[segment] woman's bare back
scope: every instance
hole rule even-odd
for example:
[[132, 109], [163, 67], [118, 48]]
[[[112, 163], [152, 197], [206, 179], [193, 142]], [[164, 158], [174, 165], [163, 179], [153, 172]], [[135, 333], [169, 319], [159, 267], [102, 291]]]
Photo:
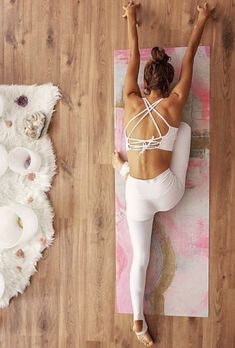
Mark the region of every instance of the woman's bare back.
[[[168, 151], [160, 149], [149, 149], [138, 157], [138, 152], [129, 150], [127, 153], [128, 160], [130, 167], [130, 175], [137, 178], [144, 179], [149, 179], [155, 177], [171, 166], [170, 165], [172, 155], [172, 151]], [[182, 110], [179, 109], [173, 102], [172, 97], [167, 97], [162, 100], [155, 108], [166, 120], [171, 126], [178, 128], [180, 123]], [[130, 137], [141, 139], [148, 139], [153, 136], [158, 138], [160, 136], [150, 116], [146, 116], [135, 129], [132, 133]], [[133, 116], [147, 108], [142, 98], [138, 98], [133, 106], [128, 108], [125, 112], [124, 121], [125, 125]], [[163, 136], [168, 132], [168, 127], [160, 117], [159, 118], [153, 110], [152, 114]], [[127, 134], [128, 136], [131, 130], [141, 117], [141, 116], [131, 122], [127, 129]], [[147, 98], [151, 104], [158, 99], [152, 100]]]

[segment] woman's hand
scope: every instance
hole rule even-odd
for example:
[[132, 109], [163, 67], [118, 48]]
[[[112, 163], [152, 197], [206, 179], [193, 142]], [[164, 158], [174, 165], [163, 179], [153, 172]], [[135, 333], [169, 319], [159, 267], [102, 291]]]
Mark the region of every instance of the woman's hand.
[[125, 12], [122, 16], [123, 18], [127, 18], [132, 16], [133, 17], [136, 19], [136, 10], [140, 5], [140, 3], [135, 3], [133, 0], [128, 2], [127, 6], [123, 6], [123, 8]]
[[207, 20], [211, 15], [212, 13], [215, 9], [215, 7], [211, 8], [209, 7], [208, 2], [205, 2], [203, 6], [198, 5], [197, 8], [198, 13], [199, 11], [198, 17], [199, 19], [202, 18]]

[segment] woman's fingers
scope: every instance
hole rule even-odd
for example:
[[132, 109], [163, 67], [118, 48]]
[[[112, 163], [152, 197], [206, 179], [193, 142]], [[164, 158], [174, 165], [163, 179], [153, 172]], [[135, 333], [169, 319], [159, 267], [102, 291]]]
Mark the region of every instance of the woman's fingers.
[[[206, 9], [208, 8], [208, 2], [205, 2], [203, 7]], [[197, 5], [198, 12], [199, 11], [203, 9], [201, 5]]]
[[127, 16], [127, 7], [123, 6], [121, 7], [123, 8], [125, 12], [122, 16], [123, 18]]
[[197, 5], [197, 9], [199, 13], [199, 16], [201, 16], [207, 19], [212, 15], [216, 8], [216, 6], [215, 4], [212, 8], [209, 3], [210, 2], [204, 2], [203, 6]]
[[123, 9], [127, 10], [128, 7], [137, 7], [141, 4], [139, 3], [134, 3], [134, 1], [129, 1], [127, 5], [128, 6], [123, 6]]
[[200, 11], [201, 10], [201, 6], [199, 5], [197, 5], [197, 10]]
[[133, 2], [135, 1], [129, 1], [127, 5], [128, 6], [124, 6], [124, 4], [122, 7], [125, 12], [122, 16], [123, 18], [127, 17], [130, 11], [134, 11], [132, 10], [135, 9], [140, 6], [140, 2], [138, 3]]
[[137, 7], [136, 8], [140, 6], [140, 3], [137, 3], [135, 4], [130, 5], [133, 7]]

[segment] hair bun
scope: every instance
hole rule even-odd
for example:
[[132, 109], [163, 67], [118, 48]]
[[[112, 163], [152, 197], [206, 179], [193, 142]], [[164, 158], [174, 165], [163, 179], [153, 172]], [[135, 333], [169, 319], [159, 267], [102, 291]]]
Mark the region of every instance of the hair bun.
[[156, 63], [163, 64], [167, 64], [169, 59], [171, 58], [166, 54], [164, 49], [162, 48], [161, 50], [159, 47], [155, 47], [153, 48], [152, 48], [151, 52], [152, 60], [156, 62]]

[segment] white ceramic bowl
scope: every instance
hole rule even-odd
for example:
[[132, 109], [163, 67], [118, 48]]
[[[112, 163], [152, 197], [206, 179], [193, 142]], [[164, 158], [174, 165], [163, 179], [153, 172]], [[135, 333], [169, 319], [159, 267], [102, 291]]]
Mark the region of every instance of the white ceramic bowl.
[[[37, 233], [38, 227], [38, 220], [37, 216], [33, 210], [29, 207], [25, 205], [13, 202], [8, 206], [0, 206], [0, 249], [7, 249], [26, 242], [30, 240]], [[20, 220], [17, 219], [20, 218]]]
[[4, 99], [2, 95], [0, 95], [0, 114], [1, 116], [4, 112]]
[[5, 290], [5, 281], [2, 273], [0, 273], [0, 299], [3, 295]]
[[[41, 159], [39, 155], [35, 152], [26, 148], [22, 147], [16, 147], [9, 151], [8, 158], [8, 164], [11, 170], [21, 174], [26, 174], [32, 172], [37, 172], [39, 169], [41, 165]], [[30, 160], [30, 164], [29, 161], [27, 167], [26, 165], [28, 160]]]
[[8, 155], [7, 151], [3, 145], [1, 143], [0, 145], [0, 176], [4, 174], [8, 167]]

